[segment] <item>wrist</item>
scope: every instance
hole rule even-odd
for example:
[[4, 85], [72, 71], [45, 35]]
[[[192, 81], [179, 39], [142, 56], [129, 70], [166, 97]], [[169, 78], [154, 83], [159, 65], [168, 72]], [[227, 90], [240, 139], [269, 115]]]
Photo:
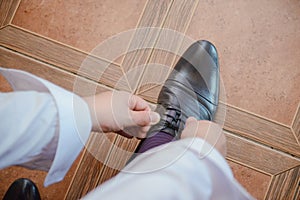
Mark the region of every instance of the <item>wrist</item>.
[[84, 97], [82, 98], [86, 103], [88, 107], [89, 111], [90, 119], [91, 117], [92, 126], [92, 130], [95, 131], [99, 131], [99, 128], [96, 115], [95, 110], [95, 103], [94, 96], [87, 96], [89, 97]]

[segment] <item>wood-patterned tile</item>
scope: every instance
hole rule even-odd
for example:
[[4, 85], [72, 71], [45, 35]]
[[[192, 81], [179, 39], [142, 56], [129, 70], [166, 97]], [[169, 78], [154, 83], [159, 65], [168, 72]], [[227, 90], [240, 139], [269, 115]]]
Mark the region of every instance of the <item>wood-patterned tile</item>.
[[45, 79], [66, 89], [82, 96], [94, 95], [96, 90], [96, 94], [97, 93], [109, 90], [108, 88], [84, 78], [80, 77], [68, 72], [60, 70], [52, 66], [42, 63], [18, 53], [9, 50], [2, 47], [0, 47], [0, 66], [7, 68], [11, 68], [23, 70], [31, 73]]
[[[138, 93], [142, 93], [143, 91], [153, 87], [153, 83], [158, 85], [164, 82], [172, 68], [174, 67], [175, 60], [177, 60], [181, 53], [183, 53], [182, 49], [186, 50], [185, 49], [194, 41], [189, 38], [186, 38], [184, 34], [188, 26], [198, 2], [193, 0], [185, 0], [183, 1], [175, 0], [170, 10], [165, 22], [162, 27], [163, 29], [160, 34], [157, 42], [154, 48], [154, 50], [149, 61], [150, 64], [147, 65], [138, 88]], [[182, 46], [183, 40], [185, 40], [185, 44], [183, 48]], [[158, 65], [152, 65], [152, 63], [158, 63]]]
[[294, 135], [291, 130], [291, 128], [274, 122], [263, 118], [259, 116], [246, 112], [239, 109], [231, 106], [227, 106], [226, 111], [226, 119], [225, 123], [224, 128], [234, 133], [251, 139], [269, 146], [299, 157], [300, 157], [300, 147], [296, 140]]
[[78, 199], [82, 197], [97, 186], [99, 178], [103, 176], [105, 165], [107, 161], [109, 154], [111, 150], [111, 143], [114, 139], [115, 135], [114, 134], [92, 133], [87, 144], [87, 148], [85, 148], [81, 161], [77, 169], [72, 181], [66, 194], [66, 199]]
[[175, 53], [174, 53], [159, 49], [154, 49], [148, 64], [146, 66], [141, 81], [138, 86], [137, 89], [137, 94], [142, 94], [147, 91], [157, 87], [161, 88], [163, 84], [167, 78], [170, 72], [174, 66], [175, 60], [177, 60], [177, 57]]
[[122, 81], [123, 74], [121, 68], [117, 65], [96, 57], [87, 54], [67, 46], [31, 33], [27, 31], [14, 26], [8, 26], [1, 30], [0, 31], [0, 45], [4, 46], [13, 50], [42, 61], [48, 63], [57, 67], [65, 70], [93, 80], [99, 82], [103, 84], [114, 88], [117, 81], [119, 89], [128, 90], [127, 83]]
[[[152, 84], [147, 87], [149, 88], [143, 91], [140, 92], [142, 93], [138, 93], [138, 95], [150, 102], [155, 103], [157, 103], [157, 99], [160, 91], [161, 91], [162, 86], [153, 84]], [[144, 89], [144, 87], [141, 87], [141, 89]]]
[[300, 181], [300, 165], [297, 167], [289, 170], [275, 176], [272, 179], [271, 185], [267, 195], [266, 194], [266, 199], [271, 199], [269, 200], [278, 199], [294, 200], [299, 199]]
[[9, 24], [11, 21], [20, 2], [20, 0], [1, 0], [0, 3], [0, 28], [4, 26]]
[[[132, 37], [128, 52], [133, 52], [127, 55], [126, 54], [122, 63], [122, 67], [124, 70], [125, 74], [130, 73], [130, 74], [127, 78], [132, 91], [135, 91], [138, 84], [140, 78], [144, 70], [144, 66], [147, 62], [151, 54], [153, 46], [154, 47], [160, 32], [159, 28], [162, 26], [173, 2], [173, 0], [159, 1], [161, 0], [152, 0], [148, 1], [143, 14], [138, 25], [137, 29]], [[138, 70], [134, 70], [134, 69], [138, 67]]]
[[129, 139], [121, 137], [118, 136], [115, 141], [110, 153], [109, 158], [107, 161], [105, 169], [103, 175], [99, 178], [98, 183], [99, 184], [100, 184], [114, 176], [121, 170], [122, 170], [131, 156], [136, 147], [139, 142], [137, 139]]
[[[106, 134], [93, 133], [91, 137], [87, 146], [87, 149], [84, 154], [81, 162], [77, 170], [73, 180], [66, 195], [66, 199], [77, 199], [83, 196], [98, 185], [109, 179], [117, 174], [125, 165], [127, 161], [131, 155], [131, 152], [127, 149], [134, 149], [135, 146], [131, 147], [126, 146], [130, 143], [124, 142], [128, 139], [122, 138], [116, 138], [116, 134], [112, 133], [108, 135]], [[131, 146], [136, 143], [132, 142]], [[80, 188], [80, 190], [77, 189]]]
[[282, 172], [300, 165], [300, 160], [288, 155], [277, 151], [265, 146], [256, 143], [235, 135], [226, 131], [225, 131], [227, 139], [227, 144], [228, 152], [227, 157], [239, 163], [243, 163], [243, 165], [247, 166], [270, 175], [275, 175]]

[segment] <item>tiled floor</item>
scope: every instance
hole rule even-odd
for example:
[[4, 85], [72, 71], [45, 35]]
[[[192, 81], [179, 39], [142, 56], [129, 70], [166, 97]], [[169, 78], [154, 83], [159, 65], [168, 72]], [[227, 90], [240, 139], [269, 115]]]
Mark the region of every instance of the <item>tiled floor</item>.
[[[139, 95], [154, 103], [160, 86], [152, 83], [164, 79], [180, 54], [176, 56], [191, 40], [206, 39], [212, 41], [219, 51], [221, 74], [224, 85], [221, 106], [227, 111], [224, 125], [228, 138], [228, 160], [238, 181], [257, 199], [299, 199], [300, 159], [300, 113], [299, 109], [300, 95], [300, 2], [296, 0], [285, 1], [279, 0], [228, 1], [216, 0], [199, 1], [195, 0], [127, 0], [121, 1], [113, 0], [65, 1], [55, 0], [51, 1], [1, 0], [0, 5], [0, 66], [18, 68], [31, 72], [56, 83], [70, 90], [74, 89], [74, 81], [81, 64], [89, 52], [102, 45], [111, 37], [130, 29], [146, 27], [166, 28], [177, 31], [186, 36], [183, 40], [178, 34], [172, 35], [152, 30], [128, 32], [127, 40], [119, 40], [113, 45], [129, 48], [137, 47], [139, 50], [115, 57], [109, 57], [119, 50], [107, 45], [104, 51], [94, 50], [93, 65], [83, 74], [79, 73], [83, 78], [82, 86], [84, 90], [76, 91], [82, 95], [90, 93], [88, 86], [100, 83], [98, 87], [99, 91], [107, 90], [107, 86], [128, 90], [133, 89]], [[77, 159], [65, 180], [48, 188], [42, 188], [45, 173], [26, 170], [14, 167], [0, 171], [0, 199], [10, 182], [17, 178], [23, 176], [32, 178], [40, 186], [43, 199], [76, 199], [117, 172], [100, 163], [94, 161], [92, 156], [84, 151], [82, 160]], [[129, 151], [133, 150], [136, 142], [111, 135], [114, 143]], [[109, 145], [104, 155], [110, 158], [108, 162], [116, 162], [113, 156], [120, 156], [120, 166], [124, 164], [125, 159]], [[169, 53], [158, 48], [165, 41], [168, 47], [176, 50]], [[82, 179], [86, 172], [93, 172], [97, 176]], [[1, 91], [7, 91], [8, 87], [1, 78]], [[89, 72], [103, 73], [100, 79]], [[146, 63], [160, 63], [154, 66]], [[126, 78], [119, 83], [125, 73]], [[91, 167], [85, 167], [89, 161]], [[152, 48], [142, 49], [148, 46]]]

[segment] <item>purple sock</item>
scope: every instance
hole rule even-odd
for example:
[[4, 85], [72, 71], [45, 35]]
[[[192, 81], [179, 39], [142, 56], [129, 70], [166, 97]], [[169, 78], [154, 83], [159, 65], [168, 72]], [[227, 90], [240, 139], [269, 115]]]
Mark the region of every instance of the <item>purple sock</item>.
[[170, 142], [174, 140], [174, 136], [172, 136], [169, 134], [162, 132], [158, 132], [158, 133], [148, 138], [143, 139], [140, 143], [135, 152], [132, 156], [127, 162], [127, 164], [131, 162], [134, 159], [141, 153], [143, 153], [153, 148]]
[[158, 133], [151, 137], [145, 139], [140, 143], [138, 148], [136, 152], [134, 153], [143, 153], [150, 149], [151, 149], [160, 145], [168, 143], [175, 139], [174, 138], [174, 137], [169, 134], [162, 132], [158, 132]]

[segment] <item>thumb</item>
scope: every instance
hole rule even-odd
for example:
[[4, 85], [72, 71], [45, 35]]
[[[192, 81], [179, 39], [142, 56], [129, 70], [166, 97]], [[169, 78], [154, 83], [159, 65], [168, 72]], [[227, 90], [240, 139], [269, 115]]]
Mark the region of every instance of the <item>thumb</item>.
[[134, 124], [132, 125], [143, 126], [154, 125], [154, 124], [158, 123], [160, 119], [160, 115], [158, 113], [150, 111], [130, 111], [132, 112], [131, 117], [132, 115], [132, 120]]

